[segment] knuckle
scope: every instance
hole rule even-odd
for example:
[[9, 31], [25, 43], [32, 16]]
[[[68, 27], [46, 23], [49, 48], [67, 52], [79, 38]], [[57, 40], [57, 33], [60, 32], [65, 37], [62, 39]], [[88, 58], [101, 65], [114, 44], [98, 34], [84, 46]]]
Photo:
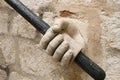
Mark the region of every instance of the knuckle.
[[45, 49], [45, 44], [46, 46], [45, 42], [47, 42], [45, 40], [41, 40], [40, 43], [40, 47], [44, 49]]
[[52, 43], [49, 43], [48, 47], [52, 49], [54, 49], [54, 47]]
[[64, 41], [64, 47], [67, 48], [69, 47], [69, 45], [67, 41]]
[[72, 50], [70, 48], [69, 53], [72, 53]]
[[56, 51], [55, 53], [56, 55], [60, 55], [60, 51]]
[[48, 50], [46, 50], [46, 53], [50, 56], [52, 56], [52, 52]]
[[59, 32], [59, 27], [58, 29], [57, 25], [54, 25], [51, 29], [53, 30], [51, 31], [55, 33]]
[[63, 42], [65, 43], [63, 44], [68, 45], [68, 42], [66, 41]]
[[47, 34], [52, 33], [53, 33], [53, 29], [51, 28], [47, 30], [49, 31], [46, 32], [46, 34], [49, 33]]
[[63, 38], [62, 34], [57, 35], [60, 37], [58, 38]]
[[56, 55], [60, 55], [61, 53], [61, 51], [60, 50], [56, 50], [55, 53]]
[[53, 56], [52, 58], [56, 61], [59, 61], [58, 58]]
[[63, 37], [60, 33], [59, 36], [57, 38], [59, 42], [63, 41]]
[[43, 40], [42, 43], [42, 44], [46, 44], [48, 41], [47, 40]]
[[42, 39], [42, 43], [44, 43], [48, 42], [49, 38], [48, 40], [48, 37], [44, 36]]
[[65, 59], [61, 61], [61, 65], [64, 66], [68, 66], [69, 65], [69, 61], [66, 59]]

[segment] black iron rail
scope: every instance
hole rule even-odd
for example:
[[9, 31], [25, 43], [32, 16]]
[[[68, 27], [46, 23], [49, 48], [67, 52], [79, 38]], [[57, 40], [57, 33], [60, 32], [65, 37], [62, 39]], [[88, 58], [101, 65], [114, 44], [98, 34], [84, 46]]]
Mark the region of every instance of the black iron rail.
[[[45, 32], [51, 27], [36, 15], [22, 3], [18, 0], [4, 0], [12, 7], [28, 21], [39, 31], [43, 34], [45, 34]], [[84, 55], [81, 51], [75, 59], [75, 62], [85, 71], [93, 78], [96, 80], [104, 80], [104, 79], [106, 75], [103, 69], [101, 68], [95, 63], [85, 55]]]

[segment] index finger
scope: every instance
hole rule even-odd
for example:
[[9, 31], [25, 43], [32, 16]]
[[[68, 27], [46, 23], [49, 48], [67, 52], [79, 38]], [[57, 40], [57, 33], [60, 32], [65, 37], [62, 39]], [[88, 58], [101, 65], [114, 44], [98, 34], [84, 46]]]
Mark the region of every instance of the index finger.
[[55, 34], [51, 28], [49, 29], [48, 29], [44, 36], [42, 38], [40, 42], [40, 47], [44, 49], [46, 49], [48, 44], [49, 44], [49, 43], [57, 34], [56, 32]]

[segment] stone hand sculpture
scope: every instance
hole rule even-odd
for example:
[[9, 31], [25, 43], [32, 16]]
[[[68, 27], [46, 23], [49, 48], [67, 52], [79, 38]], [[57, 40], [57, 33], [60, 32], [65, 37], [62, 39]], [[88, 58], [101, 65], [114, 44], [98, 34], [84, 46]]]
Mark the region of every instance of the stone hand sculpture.
[[[28, 21], [39, 31], [43, 34], [46, 34], [43, 38], [41, 41], [40, 45], [48, 52], [48, 51], [52, 52], [50, 54], [58, 61], [59, 61], [64, 64], [69, 64], [75, 57], [75, 62], [92, 77], [96, 80], [104, 80], [105, 76], [105, 72], [96, 64], [86, 56], [82, 53], [81, 52], [78, 54], [77, 52], [81, 51], [79, 50], [84, 50], [85, 48], [85, 43], [83, 43], [87, 41], [86, 33], [87, 27], [85, 25], [81, 27], [81, 23], [77, 20], [73, 19], [64, 19], [56, 20], [55, 25], [59, 27], [54, 27], [50, 29], [49, 28], [51, 27], [37, 16], [29, 9], [23, 4], [18, 0], [4, 0], [10, 5], [19, 13]], [[49, 48], [49, 44], [53, 44], [53, 43], [57, 45], [50, 47]], [[56, 54], [56, 53], [61, 50], [62, 53]], [[64, 44], [63, 48], [59, 46], [63, 45], [63, 41], [64, 43]], [[58, 35], [59, 37], [58, 37], [56, 41], [56, 38]], [[44, 41], [45, 37], [47, 40]], [[47, 29], [49, 31], [46, 33]], [[43, 44], [41, 43], [47, 43], [45, 44], [41, 45]], [[76, 58], [77, 53], [78, 55]], [[67, 45], [66, 47], [64, 46]], [[51, 50], [49, 49], [52, 48]], [[48, 39], [47, 37], [48, 35]], [[60, 37], [60, 39], [58, 38]], [[54, 43], [53, 41], [54, 39]], [[61, 42], [58, 42], [59, 41]], [[57, 56], [54, 56], [55, 55]]]
[[84, 50], [85, 46], [85, 38], [82, 36], [85, 36], [81, 33], [79, 24], [81, 23], [79, 21], [75, 19], [65, 18], [59, 18], [61, 19], [56, 19], [53, 27], [49, 28], [45, 34], [42, 38], [40, 42], [40, 46], [44, 49], [46, 50], [47, 54], [52, 56], [54, 59], [55, 60], [61, 62], [62, 65], [67, 65], [71, 63], [75, 58], [80, 51], [83, 50]]

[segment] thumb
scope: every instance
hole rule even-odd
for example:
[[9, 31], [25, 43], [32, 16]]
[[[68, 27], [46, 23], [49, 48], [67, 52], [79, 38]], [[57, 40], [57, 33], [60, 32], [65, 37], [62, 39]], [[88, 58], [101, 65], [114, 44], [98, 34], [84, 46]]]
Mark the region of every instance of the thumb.
[[65, 18], [59, 18], [61, 19], [56, 19], [52, 28], [53, 32], [58, 33], [64, 30], [68, 27], [69, 24], [67, 19]]

